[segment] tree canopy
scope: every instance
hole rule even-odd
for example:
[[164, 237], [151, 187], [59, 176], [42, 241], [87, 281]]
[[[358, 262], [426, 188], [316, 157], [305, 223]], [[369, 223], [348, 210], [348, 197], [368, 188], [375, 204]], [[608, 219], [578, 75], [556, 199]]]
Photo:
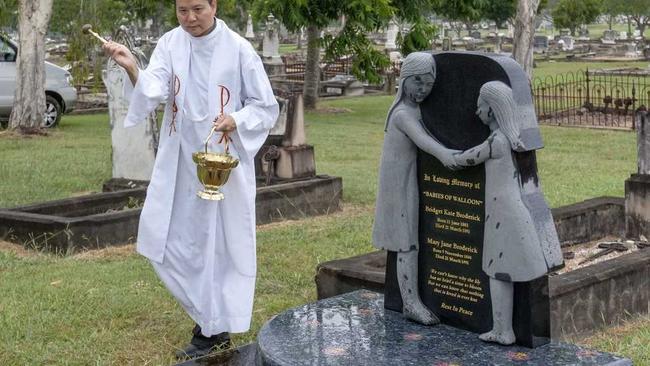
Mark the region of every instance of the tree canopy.
[[635, 23], [641, 34], [641, 36], [644, 36], [645, 29], [650, 25], [650, 1], [646, 0], [626, 0], [620, 2], [620, 14], [625, 14], [629, 16], [631, 20]]
[[559, 0], [552, 12], [554, 24], [557, 28], [567, 28], [571, 31], [571, 35], [575, 35], [576, 30], [580, 25], [592, 23], [602, 13], [602, 0]]
[[402, 35], [401, 40], [402, 49], [405, 53], [429, 48], [431, 39], [435, 33], [435, 28], [425, 17], [431, 8], [431, 0], [362, 0], [348, 1], [326, 0], [260, 0], [255, 2], [254, 7], [256, 18], [260, 19], [271, 13], [280, 20], [289, 31], [297, 32], [301, 29], [313, 26], [322, 29], [345, 16], [345, 23], [337, 34], [327, 35], [320, 41], [325, 49], [326, 57], [333, 58], [348, 54], [355, 54], [353, 69], [356, 76], [363, 80], [379, 81], [379, 71], [389, 63], [387, 57], [373, 46], [372, 42], [366, 37], [366, 33], [376, 31], [387, 26], [388, 22], [394, 18], [404, 21], [412, 25], [410, 32]]
[[6, 27], [9, 28], [16, 28], [17, 24], [17, 18], [14, 13], [17, 12], [16, 0], [0, 0], [0, 32], [2, 32], [2, 29]]

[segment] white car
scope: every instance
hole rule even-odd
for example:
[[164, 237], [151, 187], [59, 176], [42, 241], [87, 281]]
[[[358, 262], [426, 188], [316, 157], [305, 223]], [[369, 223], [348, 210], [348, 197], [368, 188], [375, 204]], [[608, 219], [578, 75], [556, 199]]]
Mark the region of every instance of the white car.
[[[70, 112], [74, 109], [77, 99], [76, 89], [73, 87], [71, 74], [67, 71], [49, 62], [45, 62], [46, 84], [45, 83], [46, 101], [46, 110], [43, 121], [43, 127], [52, 127], [58, 124], [61, 118], [62, 114]], [[9, 118], [13, 104], [16, 85], [16, 58], [18, 48], [16, 44], [7, 38], [0, 34], [0, 124], [5, 125]]]

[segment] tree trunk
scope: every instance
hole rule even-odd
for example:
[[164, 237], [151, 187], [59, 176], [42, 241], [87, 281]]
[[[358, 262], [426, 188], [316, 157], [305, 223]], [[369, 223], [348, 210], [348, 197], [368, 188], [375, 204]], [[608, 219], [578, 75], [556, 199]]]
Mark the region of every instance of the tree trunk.
[[614, 15], [609, 15], [608, 18], [608, 22], [607, 20], [608, 26], [608, 28], [611, 32], [613, 25], [613, 23], [615, 19], [614, 20]]
[[304, 96], [304, 107], [307, 109], [315, 109], [319, 96], [318, 89], [319, 91], [320, 70], [319, 66], [320, 54], [320, 30], [317, 26], [311, 25], [307, 27], [307, 52], [305, 69], [304, 86], [303, 92]]
[[533, 68], [533, 49], [535, 29], [534, 28], [536, 14], [540, 0], [518, 0], [518, 4], [514, 27], [513, 54], [514, 58], [523, 68], [530, 80], [532, 78]]
[[13, 106], [9, 122], [9, 128], [26, 131], [40, 128], [44, 117], [46, 103], [45, 99], [45, 37], [52, 11], [53, 0], [18, 0], [19, 19], [18, 23], [19, 39], [19, 49], [16, 64], [16, 87]]
[[297, 32], [297, 41], [296, 46], [297, 50], [302, 50], [302, 40], [304, 32], [303, 28], [301, 28], [300, 31]]
[[632, 29], [632, 20], [631, 16], [627, 16], [628, 26], [628, 35], [627, 39], [631, 39], [633, 38]]
[[639, 23], [638, 27], [639, 33], [640, 31], [640, 36], [645, 39], [644, 34], [647, 25], [644, 21], [643, 23]]

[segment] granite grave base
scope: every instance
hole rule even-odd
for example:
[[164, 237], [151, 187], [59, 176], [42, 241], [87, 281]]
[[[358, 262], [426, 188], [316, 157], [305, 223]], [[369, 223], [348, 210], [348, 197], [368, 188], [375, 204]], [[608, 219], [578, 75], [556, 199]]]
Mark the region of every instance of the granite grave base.
[[[633, 316], [647, 314], [650, 307], [650, 248], [549, 277], [550, 319], [550, 327], [551, 339], [556, 340], [588, 335], [599, 329], [609, 326], [616, 325]], [[553, 209], [553, 214], [560, 239], [564, 245], [592, 241], [611, 235], [619, 237], [625, 234], [624, 200], [620, 198], [602, 197], [559, 208]], [[383, 292], [386, 267], [386, 253], [379, 251], [355, 257], [322, 263], [317, 268], [316, 281], [319, 300], [360, 289]]]
[[[132, 242], [136, 239], [142, 203], [146, 194], [146, 183], [126, 181], [114, 181], [105, 183], [105, 189], [116, 191], [87, 195], [8, 209], [0, 209], [0, 239], [54, 252], [68, 252], [72, 250], [101, 248], [112, 245]], [[267, 186], [258, 187], [256, 201], [256, 223], [263, 224], [290, 219], [296, 219], [332, 213], [341, 210], [342, 178], [320, 175], [311, 178]]]
[[315, 365], [345, 366], [354, 365], [410, 365], [414, 366], [449, 365], [505, 365], [509, 364], [528, 365], [632, 365], [630, 360], [610, 354], [580, 347], [571, 344], [555, 342], [533, 349], [516, 346], [507, 347], [477, 340], [477, 334], [444, 325], [424, 326], [404, 319], [402, 314], [384, 309], [383, 295], [365, 290], [360, 290], [289, 310], [275, 317], [264, 325], [258, 335], [258, 366]]
[[251, 366], [256, 364], [257, 350], [256, 344], [248, 344], [237, 348], [217, 353], [181, 362], [175, 366]]

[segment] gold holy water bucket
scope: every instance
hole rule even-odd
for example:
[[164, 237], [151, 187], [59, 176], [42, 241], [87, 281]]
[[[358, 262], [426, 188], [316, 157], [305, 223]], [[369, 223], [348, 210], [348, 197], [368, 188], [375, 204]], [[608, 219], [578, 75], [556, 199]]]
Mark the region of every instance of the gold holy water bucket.
[[208, 152], [208, 143], [214, 132], [216, 127], [213, 127], [205, 142], [205, 151], [196, 152], [192, 154], [193, 161], [197, 164], [197, 176], [199, 180], [204, 187], [204, 189], [197, 192], [198, 196], [203, 199], [219, 201], [224, 199], [224, 194], [218, 189], [226, 184], [232, 170], [239, 164], [239, 160], [230, 155], [228, 145], [229, 137], [225, 132], [220, 141], [224, 141], [225, 145], [225, 153], [216, 153]]

